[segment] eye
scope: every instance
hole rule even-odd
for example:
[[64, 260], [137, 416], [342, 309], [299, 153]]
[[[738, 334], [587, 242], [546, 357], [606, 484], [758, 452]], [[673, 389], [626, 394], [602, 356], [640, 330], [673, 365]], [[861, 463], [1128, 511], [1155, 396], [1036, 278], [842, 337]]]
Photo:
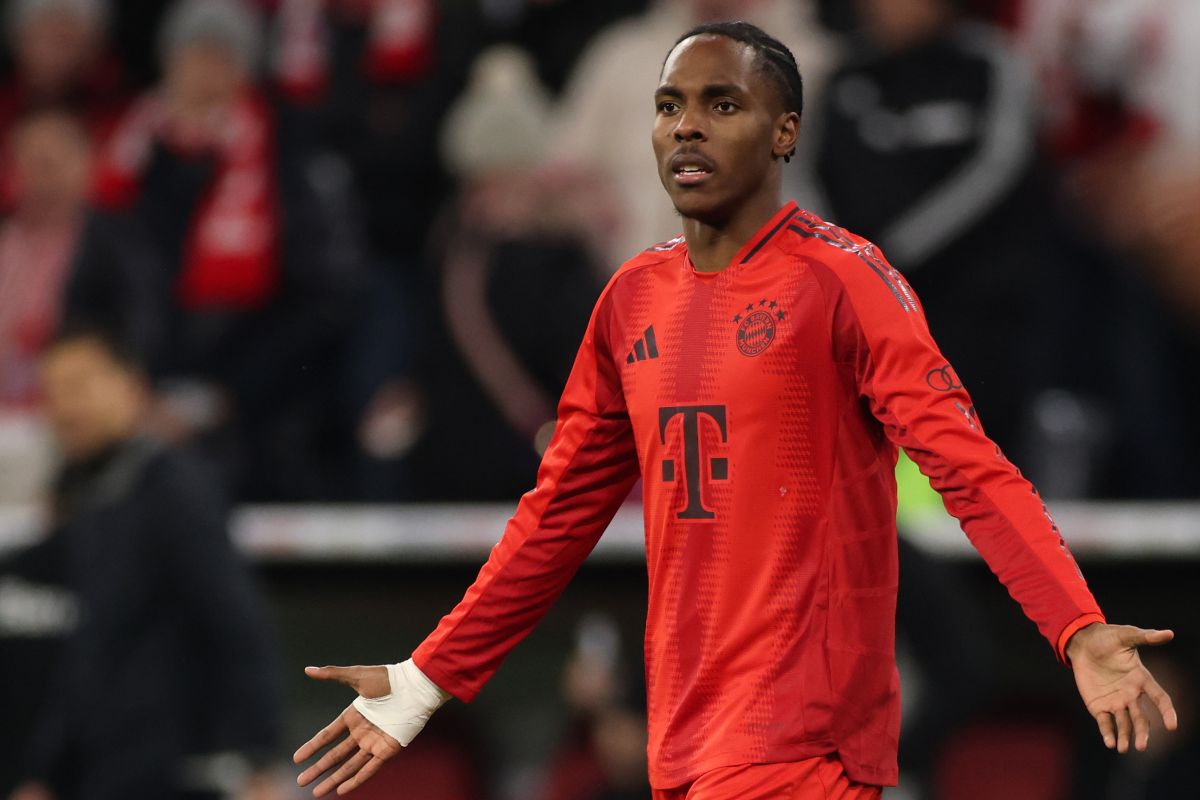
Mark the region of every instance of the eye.
[[723, 100], [715, 103], [715, 109], [720, 113], [725, 114], [732, 113], [737, 110], [737, 106], [731, 101]]
[[671, 114], [678, 110], [678, 105], [671, 101], [662, 101], [657, 104], [658, 113]]

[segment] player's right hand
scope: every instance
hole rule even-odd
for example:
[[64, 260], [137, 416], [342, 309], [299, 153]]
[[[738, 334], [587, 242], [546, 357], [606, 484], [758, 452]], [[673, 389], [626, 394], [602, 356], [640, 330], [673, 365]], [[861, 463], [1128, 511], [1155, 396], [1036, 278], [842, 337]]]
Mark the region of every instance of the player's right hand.
[[341, 682], [355, 690], [360, 696], [332, 722], [297, 750], [293, 757], [296, 764], [306, 760], [328, 745], [332, 745], [319, 760], [301, 773], [297, 781], [300, 786], [307, 786], [327, 772], [333, 771], [314, 789], [314, 796], [321, 797], [336, 789], [339, 796], [348, 793], [374, 775], [383, 764], [411, 742], [424, 726], [431, 714], [450, 697], [430, 681], [410, 660], [400, 664], [364, 667], [308, 667], [305, 671], [311, 678]]

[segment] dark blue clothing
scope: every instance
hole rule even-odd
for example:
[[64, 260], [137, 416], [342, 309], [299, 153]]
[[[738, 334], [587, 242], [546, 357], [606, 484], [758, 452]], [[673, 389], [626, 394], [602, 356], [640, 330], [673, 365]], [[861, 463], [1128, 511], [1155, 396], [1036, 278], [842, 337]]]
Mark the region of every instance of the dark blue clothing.
[[31, 772], [64, 788], [63, 796], [100, 800], [136, 797], [176, 797], [185, 759], [196, 754], [236, 751], [254, 762], [270, 757], [278, 741], [279, 704], [273, 636], [248, 573], [231, 546], [225, 529], [226, 506], [215, 491], [216, 481], [187, 456], [144, 440], [131, 440], [91, 463], [66, 468], [59, 479], [56, 510], [67, 584], [77, 595], [82, 617], [56, 670], [50, 703], [34, 736]]

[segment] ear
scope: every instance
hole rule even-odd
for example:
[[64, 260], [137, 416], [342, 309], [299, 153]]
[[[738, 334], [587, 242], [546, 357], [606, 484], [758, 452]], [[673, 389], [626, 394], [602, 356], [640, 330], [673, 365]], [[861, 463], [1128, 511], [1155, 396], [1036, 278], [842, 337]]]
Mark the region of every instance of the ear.
[[794, 112], [784, 112], [777, 118], [774, 130], [774, 141], [772, 151], [774, 157], [789, 159], [795, 152], [801, 126], [800, 116]]

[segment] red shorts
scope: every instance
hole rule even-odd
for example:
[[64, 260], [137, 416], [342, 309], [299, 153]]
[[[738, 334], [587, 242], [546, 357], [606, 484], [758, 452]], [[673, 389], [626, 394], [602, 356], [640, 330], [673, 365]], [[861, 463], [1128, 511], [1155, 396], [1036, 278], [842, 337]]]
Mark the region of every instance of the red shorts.
[[691, 783], [671, 789], [653, 791], [653, 800], [880, 800], [883, 791], [877, 786], [854, 783], [846, 776], [841, 763], [836, 757], [829, 755], [790, 763], [741, 765], [714, 769], [705, 773]]

